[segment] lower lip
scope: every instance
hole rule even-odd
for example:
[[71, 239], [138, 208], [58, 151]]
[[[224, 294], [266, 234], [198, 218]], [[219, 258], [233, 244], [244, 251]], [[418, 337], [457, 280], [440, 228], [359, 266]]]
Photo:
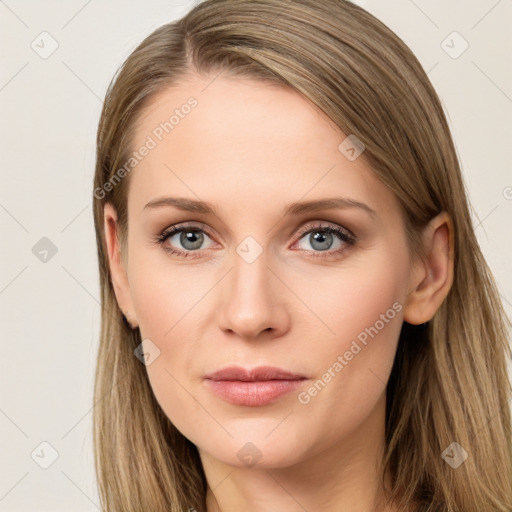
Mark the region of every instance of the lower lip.
[[247, 382], [241, 381], [217, 381], [205, 379], [211, 390], [227, 401], [233, 404], [243, 406], [261, 406], [269, 404], [275, 401], [280, 397], [297, 389], [307, 379], [291, 380], [278, 380], [256, 381]]

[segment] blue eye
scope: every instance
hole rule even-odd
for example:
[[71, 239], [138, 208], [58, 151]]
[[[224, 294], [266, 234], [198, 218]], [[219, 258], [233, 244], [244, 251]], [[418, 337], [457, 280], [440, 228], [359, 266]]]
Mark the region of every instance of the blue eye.
[[[327, 226], [316, 226], [312, 228], [309, 225], [300, 232], [301, 237], [299, 242], [308, 235], [306, 239], [313, 251], [312, 257], [323, 257], [336, 255], [346, 250], [351, 246], [355, 245], [356, 241], [356, 237], [347, 230], [345, 230], [338, 226], [325, 225]], [[333, 244], [337, 240], [339, 244], [338, 248], [331, 249]]]
[[[181, 224], [167, 229], [158, 237], [157, 242], [164, 246], [164, 249], [171, 254], [173, 254], [185, 257], [196, 257], [195, 252], [200, 249], [205, 239], [205, 235], [207, 236], [204, 230], [192, 225], [185, 225]], [[173, 246], [166, 245], [167, 240], [170, 240], [175, 237], [177, 237], [180, 244], [185, 250], [174, 249]]]

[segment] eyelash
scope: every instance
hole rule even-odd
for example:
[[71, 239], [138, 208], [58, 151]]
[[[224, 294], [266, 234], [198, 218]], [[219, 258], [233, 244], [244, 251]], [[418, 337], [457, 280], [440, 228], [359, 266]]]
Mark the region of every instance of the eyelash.
[[[326, 225], [320, 225], [314, 226], [308, 224], [298, 232], [298, 241], [311, 232], [323, 232], [333, 234], [339, 239], [347, 245], [341, 249], [330, 251], [316, 251], [303, 250], [301, 251], [317, 253], [307, 256], [314, 258], [319, 257], [324, 258], [336, 255], [346, 251], [351, 247], [355, 245], [357, 241], [357, 237], [348, 230], [338, 226]], [[186, 223], [182, 223], [165, 229], [155, 237], [153, 241], [163, 247], [165, 251], [171, 255], [175, 255], [186, 258], [194, 258], [198, 256], [194, 253], [199, 253], [201, 250], [189, 251], [183, 251], [170, 248], [164, 245], [167, 239], [171, 236], [177, 233], [192, 231], [203, 232], [209, 236], [207, 230], [192, 224]]]

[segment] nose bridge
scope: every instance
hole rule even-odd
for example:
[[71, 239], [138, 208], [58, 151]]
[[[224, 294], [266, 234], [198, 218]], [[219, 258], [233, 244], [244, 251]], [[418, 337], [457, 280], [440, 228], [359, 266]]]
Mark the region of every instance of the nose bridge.
[[232, 293], [240, 300], [255, 305], [258, 303], [262, 304], [270, 299], [270, 291], [269, 275], [271, 273], [268, 267], [268, 259], [267, 255], [262, 253], [253, 259], [246, 259], [237, 252], [233, 259], [234, 268], [232, 274]]
[[221, 326], [225, 329], [237, 332], [240, 336], [251, 338], [258, 336], [260, 332], [270, 329], [280, 332], [284, 329], [287, 317], [277, 284], [275, 276], [271, 270], [267, 251], [252, 237], [247, 237], [236, 247], [232, 257], [232, 270], [227, 277], [225, 295], [222, 307], [221, 320]]

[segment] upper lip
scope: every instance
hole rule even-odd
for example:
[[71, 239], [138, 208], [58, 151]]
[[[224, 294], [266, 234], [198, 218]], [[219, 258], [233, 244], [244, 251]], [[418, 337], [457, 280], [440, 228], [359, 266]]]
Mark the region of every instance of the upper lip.
[[302, 375], [285, 370], [277, 367], [267, 366], [262, 366], [250, 369], [248, 369], [238, 366], [229, 366], [209, 374], [204, 378], [217, 381], [245, 381], [249, 382], [254, 381], [281, 380], [298, 380], [306, 378]]

